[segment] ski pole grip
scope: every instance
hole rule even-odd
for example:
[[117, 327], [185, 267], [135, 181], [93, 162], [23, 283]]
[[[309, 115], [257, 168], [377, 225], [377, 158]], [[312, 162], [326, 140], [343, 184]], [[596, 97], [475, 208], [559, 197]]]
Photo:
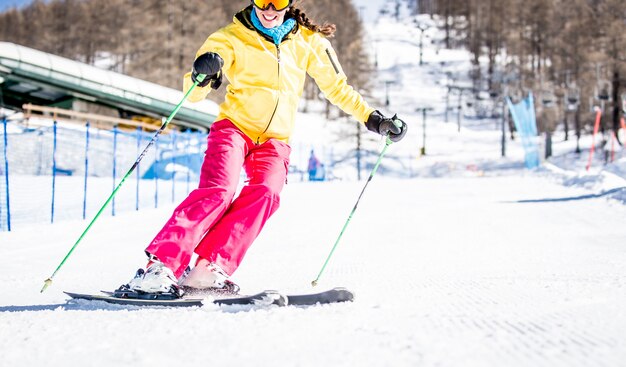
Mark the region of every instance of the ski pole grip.
[[198, 74], [196, 77], [197, 84], [198, 84], [204, 81], [204, 79], [208, 76], [205, 74]]
[[396, 116], [398, 115], [394, 115], [392, 119], [393, 124], [397, 127], [400, 128], [402, 127], [403, 123], [403, 121]]

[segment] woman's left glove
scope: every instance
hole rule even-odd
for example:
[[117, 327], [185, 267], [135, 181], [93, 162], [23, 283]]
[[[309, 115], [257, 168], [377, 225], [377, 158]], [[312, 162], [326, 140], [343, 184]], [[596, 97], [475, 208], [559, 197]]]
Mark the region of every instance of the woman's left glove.
[[407, 127], [405, 122], [401, 120], [395, 114], [391, 119], [384, 116], [377, 110], [373, 111], [365, 124], [369, 130], [384, 136], [389, 136], [390, 140], [394, 142], [398, 142], [406, 135]]

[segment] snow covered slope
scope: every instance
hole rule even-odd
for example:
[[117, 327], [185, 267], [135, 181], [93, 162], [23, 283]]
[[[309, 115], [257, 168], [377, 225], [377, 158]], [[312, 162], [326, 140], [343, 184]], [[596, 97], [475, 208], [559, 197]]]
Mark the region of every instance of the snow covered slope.
[[[381, 78], [393, 73], [401, 82], [392, 88], [392, 103], [386, 110], [399, 113], [411, 126], [408, 137], [391, 146], [380, 173], [373, 179], [317, 288], [345, 286], [356, 292], [355, 303], [301, 308], [294, 307], [262, 309], [237, 308], [143, 309], [85, 302], [67, 303], [62, 290], [89, 292], [113, 288], [127, 281], [144, 262], [143, 250], [170, 214], [173, 207], [101, 217], [43, 295], [38, 291], [87, 224], [81, 221], [35, 226], [0, 235], [0, 366], [161, 366], [184, 365], [239, 366], [244, 365], [273, 366], [622, 366], [626, 357], [626, 345], [623, 336], [626, 325], [626, 286], [624, 241], [626, 237], [623, 170], [624, 158], [605, 168], [598, 161], [590, 174], [579, 169], [586, 157], [573, 155], [568, 142], [556, 144], [557, 158], [535, 171], [523, 170], [521, 147], [509, 144], [507, 158], [500, 158], [499, 133], [492, 121], [464, 120], [460, 134], [454, 122], [443, 122], [440, 64], [431, 58], [448, 58], [462, 67], [465, 55], [458, 51], [428, 49], [425, 67], [417, 65], [416, 46], [410, 43], [410, 19], [399, 23], [385, 17], [372, 24], [370, 37], [386, 38], [377, 43]], [[346, 171], [346, 179], [328, 182], [289, 182], [281, 199], [281, 210], [271, 219], [234, 276], [245, 294], [268, 288], [300, 293], [309, 289], [365, 183], [348, 179], [354, 172]], [[326, 139], [312, 135], [333, 124], [316, 114], [300, 115], [294, 144], [318, 144]], [[427, 101], [440, 111], [429, 116], [427, 156], [418, 158], [421, 141], [421, 118], [414, 106]], [[384, 89], [379, 90], [378, 100], [384, 102]]]

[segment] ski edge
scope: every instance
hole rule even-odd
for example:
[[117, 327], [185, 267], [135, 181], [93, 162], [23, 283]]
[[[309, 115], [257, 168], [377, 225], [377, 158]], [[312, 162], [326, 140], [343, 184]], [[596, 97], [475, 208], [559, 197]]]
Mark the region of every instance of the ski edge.
[[219, 306], [249, 305], [260, 306], [267, 306], [274, 305], [283, 307], [287, 305], [287, 297], [275, 291], [268, 290], [253, 295], [223, 298], [218, 298], [214, 299], [210, 297], [202, 298], [159, 299], [128, 298], [114, 297], [110, 291], [101, 291], [104, 295], [78, 293], [63, 291], [73, 299], [80, 299], [106, 302], [111, 304], [145, 306], [191, 307], [196, 306], [200, 307], [206, 304], [215, 304]]
[[202, 306], [206, 300], [200, 299], [187, 299], [165, 300], [130, 298], [124, 298], [114, 297], [107, 295], [86, 294], [63, 291], [64, 293], [74, 299], [80, 299], [92, 301], [102, 301], [111, 304], [130, 306], [156, 306], [179, 307], [185, 307]]
[[272, 290], [267, 290], [256, 294], [222, 298], [196, 298], [162, 299], [126, 298], [112, 296], [115, 292], [105, 291], [101, 291], [102, 295], [77, 293], [64, 291], [64, 293], [74, 299], [80, 299], [106, 302], [112, 304], [142, 306], [192, 307], [196, 306], [200, 307], [206, 304], [214, 304], [220, 306], [251, 305], [258, 306], [267, 306], [274, 305], [282, 307], [287, 306], [311, 306], [319, 304], [325, 304], [353, 302], [355, 297], [353, 292], [345, 288], [337, 287], [332, 289], [316, 293], [302, 294], [284, 294], [280, 292]]

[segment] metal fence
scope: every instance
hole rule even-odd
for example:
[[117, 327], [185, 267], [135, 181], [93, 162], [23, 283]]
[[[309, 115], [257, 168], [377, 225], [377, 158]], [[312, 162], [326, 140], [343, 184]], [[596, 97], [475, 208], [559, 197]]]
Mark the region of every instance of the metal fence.
[[[154, 134], [138, 128], [121, 128], [103, 129], [94, 127], [87, 121], [83, 124], [65, 124], [52, 121], [33, 127], [3, 118], [0, 130], [0, 231], [7, 231], [20, 226], [40, 222], [53, 223], [58, 220], [85, 219], [93, 214], [100, 208]], [[167, 134], [162, 134], [151, 150], [117, 194], [110, 206], [111, 216], [121, 211], [155, 208], [162, 204], [175, 203], [185, 197], [197, 184], [206, 143], [206, 133], [172, 131]]]

